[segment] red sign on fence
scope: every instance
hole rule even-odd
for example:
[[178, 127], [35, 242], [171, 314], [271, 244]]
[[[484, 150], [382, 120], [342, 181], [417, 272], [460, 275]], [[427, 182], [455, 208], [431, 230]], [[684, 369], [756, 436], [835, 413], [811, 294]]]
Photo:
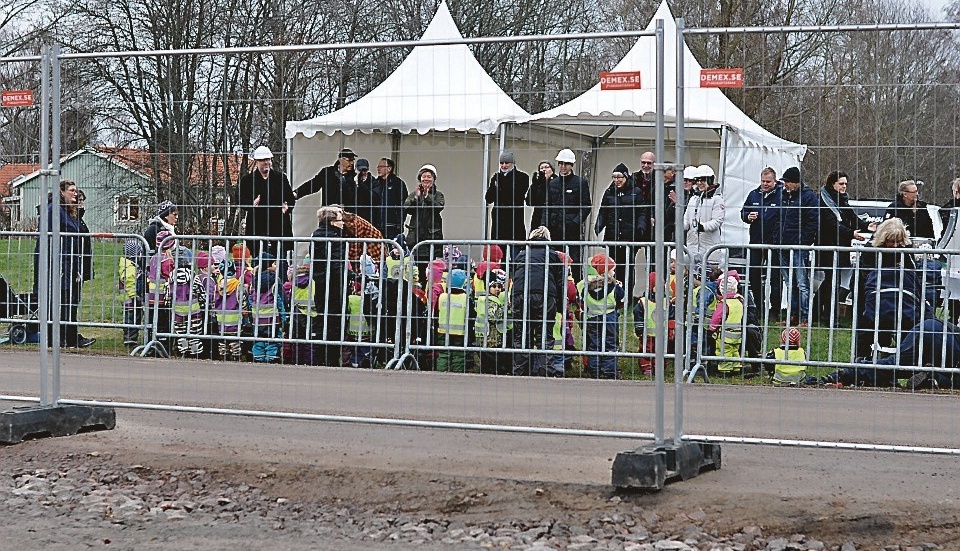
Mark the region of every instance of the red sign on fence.
[[701, 88], [743, 88], [743, 68], [729, 68], [727, 69], [701, 69], [700, 84]]
[[21, 107], [32, 106], [34, 103], [33, 90], [6, 90], [1, 92], [0, 93], [0, 104], [3, 107]]
[[601, 90], [616, 90], [641, 89], [641, 75], [639, 71], [634, 72], [600, 72], [600, 78]]

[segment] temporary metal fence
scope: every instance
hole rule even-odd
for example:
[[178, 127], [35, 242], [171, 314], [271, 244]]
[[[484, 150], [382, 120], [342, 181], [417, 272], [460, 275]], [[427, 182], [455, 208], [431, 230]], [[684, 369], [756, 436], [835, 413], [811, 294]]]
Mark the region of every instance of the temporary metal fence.
[[[145, 313], [142, 301], [136, 300], [126, 301], [122, 281], [125, 270], [123, 244], [132, 241], [142, 250], [145, 241], [142, 235], [129, 234], [77, 233], [61, 232], [59, 250], [66, 252], [58, 264], [48, 260], [48, 266], [56, 266], [59, 273], [66, 273], [60, 265], [69, 266], [72, 272], [68, 275], [40, 279], [46, 283], [49, 296], [57, 295], [65, 312], [59, 315], [47, 314], [49, 320], [57, 319], [63, 330], [57, 337], [62, 347], [78, 347], [75, 335], [80, 327], [111, 329], [138, 334], [140, 339], [149, 335], [152, 325]], [[37, 270], [40, 261], [38, 232], [0, 232], [0, 242], [3, 248], [4, 265], [0, 277], [0, 323], [8, 324], [4, 342], [16, 345], [40, 343], [40, 318], [43, 313], [40, 303]], [[79, 289], [79, 296], [74, 296], [75, 289]], [[75, 336], [67, 338], [66, 331]], [[73, 283], [69, 278], [78, 278]]]
[[[156, 251], [147, 261], [149, 284], [148, 301], [157, 329], [148, 343], [134, 352], [144, 356], [155, 351], [163, 355], [170, 353], [183, 357], [332, 366], [347, 365], [371, 367], [391, 363], [399, 356], [401, 327], [399, 292], [395, 267], [404, 264], [403, 249], [393, 240], [354, 238], [281, 238], [259, 239], [242, 236], [170, 235], [157, 242]], [[341, 346], [345, 357], [339, 361]]]
[[[482, 254], [478, 249], [495, 242], [486, 240], [471, 240], [458, 235], [465, 225], [472, 230], [479, 227], [485, 237], [487, 227], [487, 210], [482, 205], [488, 201], [480, 198], [484, 185], [488, 183], [495, 149], [511, 149], [517, 154], [518, 167], [526, 168], [534, 176], [531, 168], [537, 159], [552, 159], [557, 149], [569, 147], [577, 151], [578, 172], [595, 182], [590, 191], [594, 206], [598, 205], [604, 186], [597, 185], [605, 179], [605, 171], [614, 161], [636, 159], [647, 148], [655, 150], [658, 165], [654, 167], [654, 189], [663, 189], [665, 172], [669, 169], [682, 169], [683, 165], [704, 163], [717, 167], [717, 178], [723, 182], [723, 190], [732, 192], [727, 196], [732, 203], [727, 205], [729, 212], [739, 207], [737, 194], [744, 195], [757, 176], [752, 172], [761, 167], [750, 166], [740, 174], [726, 169], [730, 158], [740, 155], [749, 147], [749, 140], [757, 137], [747, 129], [723, 125], [686, 124], [688, 119], [699, 121], [699, 112], [686, 116], [698, 107], [684, 100], [684, 93], [694, 89], [699, 85], [693, 82], [684, 82], [684, 39], [697, 40], [699, 35], [759, 34], [759, 33], [862, 33], [900, 32], [922, 28], [931, 31], [957, 28], [956, 25], [935, 25], [935, 26], [873, 26], [869, 27], [774, 28], [774, 29], [685, 29], [682, 20], [678, 22], [678, 32], [671, 35], [664, 28], [666, 22], [658, 19], [655, 31], [571, 35], [562, 37], [509, 37], [510, 41], [606, 38], [612, 36], [656, 37], [656, 55], [658, 56], [654, 78], [644, 78], [644, 82], [654, 82], [656, 90], [655, 116], [637, 116], [638, 127], [645, 126], [653, 131], [628, 136], [611, 135], [588, 137], [565, 126], [570, 120], [561, 120], [552, 128], [535, 128], [530, 125], [510, 124], [498, 128], [499, 134], [484, 134], [482, 137], [467, 133], [446, 133], [443, 137], [401, 137], [396, 131], [388, 133], [383, 144], [357, 132], [350, 137], [337, 135], [316, 155], [297, 150], [292, 141], [286, 141], [283, 160], [277, 164], [285, 166], [294, 180], [294, 186], [312, 178], [322, 167], [334, 161], [341, 147], [352, 147], [373, 160], [380, 156], [392, 159], [402, 159], [404, 164], [396, 169], [406, 179], [408, 187], [416, 186], [417, 169], [421, 164], [439, 165], [439, 190], [450, 190], [455, 185], [467, 190], [457, 200], [449, 200], [457, 194], [448, 192], [448, 202], [444, 210], [444, 219], [461, 223], [453, 225], [458, 229], [445, 235], [454, 235], [454, 239], [420, 243], [411, 251], [411, 257], [400, 255], [401, 263], [408, 258], [417, 259], [419, 252], [426, 261], [441, 256], [443, 245], [460, 245], [468, 257], [477, 258]], [[634, 352], [626, 340], [632, 335], [629, 325], [620, 324], [617, 331], [619, 332], [615, 352], [605, 345], [602, 349], [586, 352], [580, 350], [558, 350], [555, 355], [567, 359], [585, 356], [598, 360], [605, 358], [624, 358], [629, 365], [635, 360], [653, 360], [655, 383], [653, 390], [655, 403], [653, 406], [655, 420], [651, 432], [660, 444], [665, 438], [666, 394], [663, 385], [665, 384], [665, 362], [674, 360], [674, 421], [673, 436], [676, 441], [685, 437], [690, 432], [710, 432], [709, 415], [704, 415], [705, 410], [715, 414], [719, 410], [736, 413], [737, 405], [731, 406], [733, 398], [717, 398], [726, 395], [733, 385], [714, 385], [706, 394], [699, 394], [703, 387], [681, 385], [682, 373], [697, 374], [698, 370], [691, 368], [696, 362], [719, 362], [749, 356], [742, 342], [738, 348], [738, 358], [726, 354], [710, 354], [701, 348], [709, 336], [699, 329], [695, 333], [691, 328], [702, 326], [693, 322], [691, 316], [695, 316], [694, 288], [676, 284], [677, 319], [686, 320], [686, 327], [678, 329], [677, 350], [675, 354], [666, 353], [666, 323], [657, 323], [656, 354], [647, 351]], [[438, 338], [428, 323], [419, 324], [417, 331], [424, 331], [422, 337], [415, 335], [415, 323], [419, 320], [427, 323], [435, 318], [436, 309], [427, 304], [422, 317], [413, 315], [414, 301], [411, 270], [408, 272], [407, 290], [397, 293], [396, 315], [391, 316], [379, 309], [373, 318], [374, 336], [370, 346], [383, 352], [387, 367], [410, 367], [422, 364], [413, 360], [414, 356], [435, 353], [457, 353], [465, 350], [480, 353], [500, 353], [509, 345], [505, 337], [500, 337], [502, 346], [459, 346], [451, 340], [450, 333]], [[176, 55], [220, 56], [226, 53], [268, 54], [272, 52], [289, 53], [297, 48], [250, 48], [250, 49], [235, 49], [225, 53], [224, 51], [114, 52], [114, 53], [61, 54], [57, 48], [44, 48], [43, 123], [41, 133], [44, 135], [41, 163], [44, 166], [43, 186], [36, 192], [38, 196], [45, 196], [49, 181], [64, 175], [59, 169], [59, 98], [63, 94], [59, 79], [59, 65], [61, 61], [80, 64], [92, 59], [133, 59], [142, 56], [162, 58]], [[198, 198], [191, 203], [181, 203], [181, 207], [204, 213], [196, 218], [202, 222], [191, 225], [191, 229], [210, 229], [209, 234], [217, 234], [216, 236], [206, 235], [203, 231], [178, 237], [184, 240], [194, 240], [200, 249], [212, 250], [214, 243], [228, 240], [224, 235], [238, 232], [239, 227], [227, 222], [237, 211], [229, 190], [236, 176], [249, 169], [245, 155], [255, 145], [268, 142], [278, 151], [282, 141], [277, 132], [266, 132], [257, 136], [245, 136], [238, 153], [233, 144], [225, 144], [222, 149], [230, 149], [212, 154], [219, 160], [213, 164], [224, 161], [223, 182], [217, 183], [215, 178], [208, 185], [209, 197]], [[739, 441], [750, 441], [753, 438], [762, 443], [834, 446], [840, 441], [858, 437], [856, 433], [839, 433], [833, 442], [811, 435], [808, 432], [785, 430], [779, 438], [774, 434], [779, 429], [790, 428], [770, 418], [769, 411], [742, 412], [741, 434], [706, 437], [724, 441], [724, 439], [739, 439]], [[143, 316], [142, 324], [127, 324], [117, 317], [121, 313], [112, 307], [102, 311], [108, 321], [96, 321], [108, 329], [141, 328], [141, 336], [152, 335], [137, 352], [147, 354], [160, 350], [161, 341], [178, 341], [183, 338], [189, 352], [192, 339], [211, 343], [222, 339], [219, 333], [195, 333], [189, 324], [186, 331], [160, 328], [159, 320], [164, 318], [157, 304]], [[241, 330], [236, 336], [230, 334], [232, 342], [252, 344], [260, 341], [274, 344], [301, 344], [306, 346], [317, 344], [319, 341], [336, 347], [356, 346], [358, 343], [348, 338], [349, 324], [346, 318], [340, 318], [334, 323], [335, 334], [326, 334], [328, 338], [319, 340], [287, 336], [297, 334], [294, 326], [285, 324], [282, 333], [271, 324], [269, 328], [252, 323], [251, 330], [267, 329], [267, 333], [258, 338]], [[791, 117], [772, 130], [798, 142], [808, 140], [812, 134], [820, 146], [818, 166], [811, 172], [824, 172], [844, 165], [846, 157], [842, 157], [849, 144], [838, 142], [833, 144], [825, 136], [832, 129], [842, 127], [821, 121], [815, 134], [797, 130], [797, 117]], [[517, 319], [535, 324], [522, 324], [520, 341], [522, 345], [512, 350], [511, 353], [540, 354], [549, 342], [545, 334], [531, 342], [526, 339], [538, 321], [542, 334], [550, 322], [546, 318], [537, 319], [521, 309]], [[814, 368], [854, 367], [856, 356], [841, 357], [845, 351], [838, 343], [844, 331], [833, 327], [827, 329], [828, 359], [808, 362]], [[638, 397], [648, 385], [629, 382], [589, 383], [589, 384], [603, 384], [606, 389], [630, 390], [612, 401], [614, 411], [631, 411], [631, 406], [643, 398]], [[758, 388], [757, 393], [775, 403], [784, 400], [784, 393], [796, 391], [789, 400], [809, 400], [816, 405], [816, 398], [825, 398], [825, 394], [811, 394], [820, 390]], [[896, 446], [908, 446], [909, 442], [902, 435], [881, 433], [879, 430], [857, 440], [863, 447], [876, 446], [877, 449], [892, 442]], [[154, 153], [149, 163], [155, 167], [169, 163], [171, 156], [180, 160], [193, 159], [198, 153], [179, 149], [178, 142], [171, 139], [170, 151], [164, 154]], [[876, 183], [892, 173], [877, 168], [882, 162], [862, 162], [857, 158], [857, 174]], [[344, 49], [422, 46], [416, 42], [387, 44], [326, 44], [302, 49]], [[275, 409], [216, 408], [212, 406], [207, 411], [242, 411], [243, 414], [278, 415], [318, 415], [311, 413], [281, 411], [278, 405]], [[916, 143], [901, 141], [889, 146], [898, 150], [897, 162], [901, 174], [918, 168], [918, 163], [907, 163], [901, 150], [917, 147]], [[309, 199], [299, 198], [295, 213], [308, 213], [300, 218], [313, 227], [312, 202], [321, 202], [315, 193]], [[550, 245], [568, 250], [581, 247], [609, 247], [609, 241], [561, 241]], [[143, 407], [187, 408], [192, 406], [172, 406], [173, 398], [149, 396], [137, 404]], [[878, 153], [871, 156], [872, 160], [882, 159], [886, 145], [858, 142], [853, 149], [856, 152]], [[763, 351], [777, 337], [770, 318], [765, 316], [761, 336]], [[666, 69], [674, 64], [674, 59], [666, 54], [672, 46], [678, 67], [675, 73], [678, 75], [675, 92], [665, 78], [671, 71]], [[667, 99], [676, 93], [675, 124], [665, 124], [664, 117], [669, 111]], [[290, 242], [323, 246], [325, 244], [329, 248], [336, 244], [333, 240], [292, 238]], [[328, 312], [329, 303], [313, 306], [324, 323], [333, 321], [335, 314]], [[474, 44], [499, 40], [499, 37], [481, 39], [438, 41], [436, 44]], [[778, 87], [777, 94], [801, 93], [798, 90], [810, 89], [803, 83]], [[369, 416], [378, 419], [378, 422], [405, 421], [399, 418], [403, 413], [384, 412], [379, 416]], [[579, 421], [572, 416], [557, 420], [556, 424], [566, 426], [571, 431], [579, 430]], [[747, 85], [744, 93], [763, 92], [765, 86], [754, 86], [749, 70], [744, 74]], [[143, 209], [152, 208], [155, 203], [159, 203], [162, 194], [144, 194]], [[134, 217], [130, 202], [123, 207], [129, 215], [123, 223], [144, 223], [145, 216]], [[629, 288], [632, 282], [639, 290], [645, 287], [642, 273], [631, 280], [626, 276], [622, 282]], [[433, 425], [447, 426], [436, 419], [440, 416], [434, 410], [423, 416], [432, 418], [415, 422]], [[663, 248], [672, 236], [663, 234], [661, 223], [653, 240]], [[744, 232], [744, 227], [730, 223], [735, 217], [728, 214], [724, 232]], [[524, 248], [538, 246], [526, 241], [498, 241], [497, 244]], [[761, 113], [769, 120], [779, 120], [769, 114], [777, 108], [769, 102], [762, 104]], [[568, 401], [561, 400], [562, 407], [572, 403], [582, 404], [587, 399], [581, 396], [565, 395]], [[632, 424], [646, 428], [647, 416], [627, 416]], [[743, 148], [727, 147], [728, 140], [741, 136], [746, 144]], [[727, 66], [738, 66], [738, 58], [718, 58], [717, 63]], [[170, 182], [169, 173], [166, 180], [158, 176], [151, 192]], [[27, 213], [33, 207], [21, 196], [20, 212]], [[665, 220], [662, 204], [657, 204], [654, 219]], [[951, 438], [944, 439], [950, 451], [960, 449], [960, 446]], [[822, 328], [802, 327], [808, 336], [818, 335]], [[765, 367], [779, 362], [763, 359], [748, 358]], [[866, 404], [861, 411], [875, 419], [879, 416]], [[380, 244], [394, 246], [400, 244], [389, 240], [393, 235], [385, 235]], [[674, 242], [683, 242], [684, 228], [678, 227]], [[654, 289], [668, 289], [662, 277], [655, 281]], [[532, 387], [545, 382], [532, 378], [521, 380]], [[617, 426], [625, 430], [609, 431], [621, 435], [630, 433], [633, 427]], [[677, 205], [679, 215], [677, 220], [682, 220], [684, 200], [681, 198]], [[50, 394], [41, 384], [41, 401], [48, 401]], [[935, 396], [930, 399], [941, 404], [953, 396]], [[518, 267], [509, 264], [511, 256], [503, 265], [508, 274]], [[511, 428], [491, 422], [490, 427], [498, 430], [511, 430]], [[951, 368], [931, 368], [932, 377]], [[427, 146], [439, 143], [444, 147], [437, 150], [423, 150]], [[606, 324], [600, 330], [600, 340], [609, 335]], [[652, 245], [639, 242], [629, 243], [628, 246], [648, 247]], [[56, 298], [38, 299], [39, 303], [56, 302]], [[770, 252], [779, 249], [775, 247], [763, 247], [760, 252]], [[414, 153], [408, 152], [412, 143], [421, 149]], [[385, 259], [376, 268], [382, 274], [386, 263]], [[453, 266], [452, 262], [445, 262], [444, 267], [448, 273]], [[681, 258], [689, 258], [690, 252], [681, 249]], [[481, 392], [479, 397], [489, 397], [495, 391]], [[673, 154], [668, 154], [667, 146], [671, 143], [675, 147]], [[41, 352], [41, 366], [46, 365], [46, 354]], [[60, 361], [55, 350], [53, 363], [57, 367]], [[489, 286], [489, 277], [480, 278], [485, 287]], [[676, 128], [673, 135], [667, 136], [668, 126]], [[377, 287], [382, 292], [385, 286], [382, 277]], [[913, 399], [928, 398], [915, 393], [909, 395]], [[471, 164], [466, 168], [463, 159], [469, 155]], [[939, 167], [950, 166], [951, 162], [936, 162]], [[515, 398], [524, 391], [511, 388]], [[55, 321], [52, 325], [55, 334], [61, 325]], [[893, 400], [900, 400], [906, 393], [895, 394]], [[101, 153], [112, 161], [117, 160], [112, 154]], [[194, 396], [182, 403], [198, 403]], [[307, 272], [314, 280], [313, 263]], [[386, 334], [393, 333], [393, 342], [387, 342]], [[586, 271], [586, 263], [577, 264], [582, 272]], [[181, 259], [178, 252], [173, 258], [174, 265]], [[216, 314], [204, 305], [204, 314]], [[844, 400], [843, 394], [834, 393], [831, 396], [840, 396], [834, 400]], [[58, 391], [53, 391], [54, 402], [60, 398]], [[360, 283], [363, 286], [370, 282], [361, 276]], [[805, 104], [806, 108], [796, 112], [814, 112]], [[588, 226], [593, 226], [593, 215], [588, 217]], [[884, 392], [882, 402], [886, 402], [891, 397]], [[780, 174], [786, 166], [775, 166]], [[531, 409], [542, 404], [529, 402]], [[555, 430], [556, 427], [539, 427], [543, 430]], [[913, 106], [911, 113], [918, 113], [919, 107]], [[904, 327], [895, 331], [903, 337]], [[688, 341], [696, 340], [696, 347], [691, 347]], [[465, 413], [461, 427], [468, 424]], [[186, 295], [191, 305], [195, 296]], [[830, 160], [822, 161], [826, 150]], [[856, 105], [863, 105], [866, 100], [857, 100]], [[860, 328], [852, 324], [851, 333]], [[785, 157], [777, 157], [777, 163], [781, 163]], [[752, 388], [746, 390], [752, 400]], [[487, 379], [473, 378], [486, 384]], [[404, 376], [404, 374], [387, 373], [392, 376]], [[677, 163], [663, 162], [676, 158]], [[696, 354], [693, 363], [689, 354]], [[304, 234], [302, 226], [296, 233]], [[98, 180], [110, 180], [102, 175]], [[655, 308], [659, 316], [662, 307]], [[188, 365], [197, 366], [199, 363], [189, 362]], [[738, 398], [742, 388], [736, 388]], [[424, 277], [425, 284], [433, 282]], [[583, 279], [582, 273], [574, 281]], [[922, 408], [930, 402], [922, 401]], [[675, 44], [669, 39], [675, 35]], [[751, 103], [743, 100], [741, 106]], [[748, 296], [752, 288], [745, 289]], [[625, 322], [629, 315], [620, 318]], [[955, 149], [956, 144], [946, 144]], [[433, 289], [423, 289], [425, 294]], [[49, 378], [42, 375], [42, 382]], [[588, 237], [592, 228], [587, 228]], [[463, 236], [472, 233], [463, 231]], [[337, 417], [335, 412], [328, 417]], [[229, 239], [241, 239], [240, 237], [230, 237]], [[77, 323], [84, 325], [84, 319]], [[845, 249], [835, 249], [845, 253]], [[815, 276], [815, 271], [807, 275]], [[310, 306], [307, 306], [307, 312], [310, 312]], [[741, 325], [741, 334], [745, 327]], [[13, 322], [17, 317], [11, 316]]]

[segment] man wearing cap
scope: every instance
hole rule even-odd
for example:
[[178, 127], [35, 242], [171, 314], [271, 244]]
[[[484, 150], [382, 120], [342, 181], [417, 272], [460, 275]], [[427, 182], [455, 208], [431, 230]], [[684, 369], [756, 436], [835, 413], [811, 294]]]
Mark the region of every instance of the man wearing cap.
[[[782, 198], [779, 213], [780, 222], [779, 241], [780, 245], [815, 245], [819, 230], [819, 197], [815, 192], [803, 185], [799, 167], [789, 167], [783, 174]], [[810, 250], [780, 250], [781, 277], [787, 285], [789, 316], [790, 324], [805, 327], [809, 322], [810, 282]]]
[[370, 169], [370, 164], [368, 160], [364, 158], [358, 158], [355, 163], [357, 194], [357, 202], [354, 213], [368, 221], [372, 220], [375, 207], [373, 200], [373, 190], [375, 183], [375, 179]]
[[245, 211], [245, 235], [252, 238], [250, 243], [253, 254], [258, 258], [262, 252], [268, 252], [278, 258], [284, 258], [287, 251], [292, 250], [292, 242], [271, 241], [271, 238], [292, 237], [291, 209], [296, 201], [289, 181], [285, 174], [272, 167], [273, 153], [267, 146], [260, 146], [253, 152], [254, 170], [240, 178], [238, 185], [238, 206]]
[[530, 185], [530, 178], [528, 174], [517, 169], [515, 165], [515, 157], [513, 151], [504, 151], [499, 157], [500, 169], [492, 177], [485, 195], [485, 199], [488, 204], [493, 204], [490, 238], [495, 241], [524, 241], [527, 234], [524, 218], [524, 200]]
[[332, 165], [322, 168], [313, 178], [302, 184], [295, 190], [295, 197], [299, 199], [314, 193], [322, 192], [321, 206], [338, 205], [351, 212], [355, 212], [359, 203], [354, 165], [356, 155], [350, 148], [344, 148], [339, 152], [337, 161]]
[[381, 233], [386, 239], [393, 239], [404, 232], [403, 223], [405, 216], [403, 210], [403, 206], [408, 196], [408, 190], [405, 182], [395, 174], [395, 162], [391, 159], [384, 157], [378, 161], [377, 170], [378, 176], [374, 182], [371, 195], [371, 218], [368, 219]]
[[[548, 182], [544, 210], [545, 225], [549, 230], [553, 241], [583, 241], [583, 223], [590, 214], [592, 202], [587, 181], [574, 173], [575, 155], [571, 149], [563, 149], [557, 154], [558, 174]], [[569, 255], [573, 262], [573, 273], [575, 281], [581, 279], [580, 269], [581, 251], [582, 247], [560, 244], [558, 250], [569, 246]]]
[[[749, 242], [751, 246], [748, 256], [748, 277], [749, 285], [755, 301], [758, 305], [769, 304], [771, 318], [779, 319], [781, 312], [781, 280], [779, 270], [779, 253], [765, 248], [764, 245], [778, 245], [779, 233], [780, 203], [782, 199], [782, 191], [773, 168], [767, 167], [761, 171], [759, 186], [748, 194], [740, 213], [741, 220], [749, 225]], [[769, 303], [764, 300], [764, 266], [768, 267], [766, 274], [771, 290]]]

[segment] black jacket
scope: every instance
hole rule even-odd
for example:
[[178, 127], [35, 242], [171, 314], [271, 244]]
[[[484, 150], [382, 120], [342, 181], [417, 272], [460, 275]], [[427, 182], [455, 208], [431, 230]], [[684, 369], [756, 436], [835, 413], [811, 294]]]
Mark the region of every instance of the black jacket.
[[592, 203], [589, 190], [588, 181], [572, 173], [567, 176], [556, 175], [548, 183], [544, 209], [545, 225], [550, 231], [552, 241], [573, 241], [582, 240], [583, 224], [590, 212]]
[[492, 176], [485, 195], [485, 202], [494, 204], [490, 237], [494, 240], [525, 240], [527, 235], [524, 217], [524, 201], [530, 186], [530, 176], [514, 167], [511, 171], [505, 174], [498, 170], [496, 174]]
[[[869, 224], [859, 218], [850, 206], [847, 194], [840, 194], [830, 186], [821, 189], [820, 194], [819, 235], [818, 244], [822, 246], [831, 246], [850, 247], [855, 231], [867, 231]], [[832, 265], [833, 251], [818, 251], [819, 262], [823, 267]], [[850, 266], [849, 253], [840, 252], [838, 256], [838, 266]], [[830, 207], [824, 195], [828, 196], [836, 206], [836, 211]]]
[[405, 216], [403, 206], [408, 196], [407, 186], [403, 180], [394, 174], [390, 174], [386, 179], [379, 177], [374, 180], [371, 196], [371, 216], [368, 220], [379, 230], [384, 238], [391, 239], [404, 232], [403, 224]]
[[357, 205], [359, 204], [357, 186], [355, 181], [356, 173], [352, 170], [344, 175], [339, 171], [339, 161], [332, 165], [323, 168], [310, 180], [300, 185], [295, 191], [297, 199], [308, 195], [322, 191], [323, 195], [321, 203], [323, 206], [334, 205], [342, 205], [347, 212], [356, 212]]
[[523, 248], [517, 255], [510, 276], [513, 283], [511, 297], [514, 304], [521, 304], [532, 295], [542, 297], [545, 306], [554, 308], [558, 313], [561, 308], [565, 291], [564, 263], [556, 252], [552, 249], [546, 240], [536, 239], [532, 241], [542, 241], [542, 245], [530, 245]]
[[547, 192], [547, 181], [543, 172], [539, 170], [532, 175], [531, 182], [525, 201], [527, 205], [533, 207], [531, 223], [531, 229], [546, 225], [546, 217], [544, 216]]
[[[645, 235], [649, 226], [649, 219], [639, 191], [633, 184], [632, 179], [628, 179], [623, 188], [618, 188], [612, 184], [603, 194], [595, 226], [595, 232], [598, 236], [605, 229], [604, 240], [611, 242], [628, 242], [639, 241], [641, 236]], [[667, 235], [666, 239], [670, 239], [672, 235]]]
[[884, 220], [896, 217], [901, 219], [910, 233], [911, 237], [934, 238], [935, 234], [932, 220], [926, 207], [926, 203], [918, 199], [916, 205], [916, 210], [905, 205], [899, 194], [895, 201], [890, 204], [884, 214]]
[[[285, 174], [272, 168], [265, 179], [257, 169], [241, 177], [238, 184], [237, 205], [244, 210], [244, 217], [246, 221], [245, 235], [252, 237], [292, 237], [292, 210], [295, 200], [291, 186]], [[261, 199], [257, 207], [253, 204], [258, 195]], [[284, 202], [289, 208], [285, 214], [283, 209]]]

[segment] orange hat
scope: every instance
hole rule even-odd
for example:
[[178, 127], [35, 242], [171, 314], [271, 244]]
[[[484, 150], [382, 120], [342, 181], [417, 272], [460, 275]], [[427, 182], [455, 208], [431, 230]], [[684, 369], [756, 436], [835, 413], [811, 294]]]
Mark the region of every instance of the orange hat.
[[590, 265], [596, 270], [598, 274], [605, 274], [606, 272], [616, 267], [616, 263], [606, 255], [602, 253], [598, 253], [590, 259]]
[[231, 250], [232, 256], [235, 261], [240, 261], [251, 258], [251, 254], [249, 249], [245, 245], [238, 243], [233, 246]]
[[564, 265], [568, 265], [568, 266], [572, 264], [572, 259], [569, 255], [564, 252], [558, 250], [557, 254], [561, 261], [562, 261]]
[[785, 345], [789, 342], [789, 346], [800, 347], [801, 333], [797, 328], [791, 328], [788, 330], [783, 330], [780, 337], [781, 345]]

